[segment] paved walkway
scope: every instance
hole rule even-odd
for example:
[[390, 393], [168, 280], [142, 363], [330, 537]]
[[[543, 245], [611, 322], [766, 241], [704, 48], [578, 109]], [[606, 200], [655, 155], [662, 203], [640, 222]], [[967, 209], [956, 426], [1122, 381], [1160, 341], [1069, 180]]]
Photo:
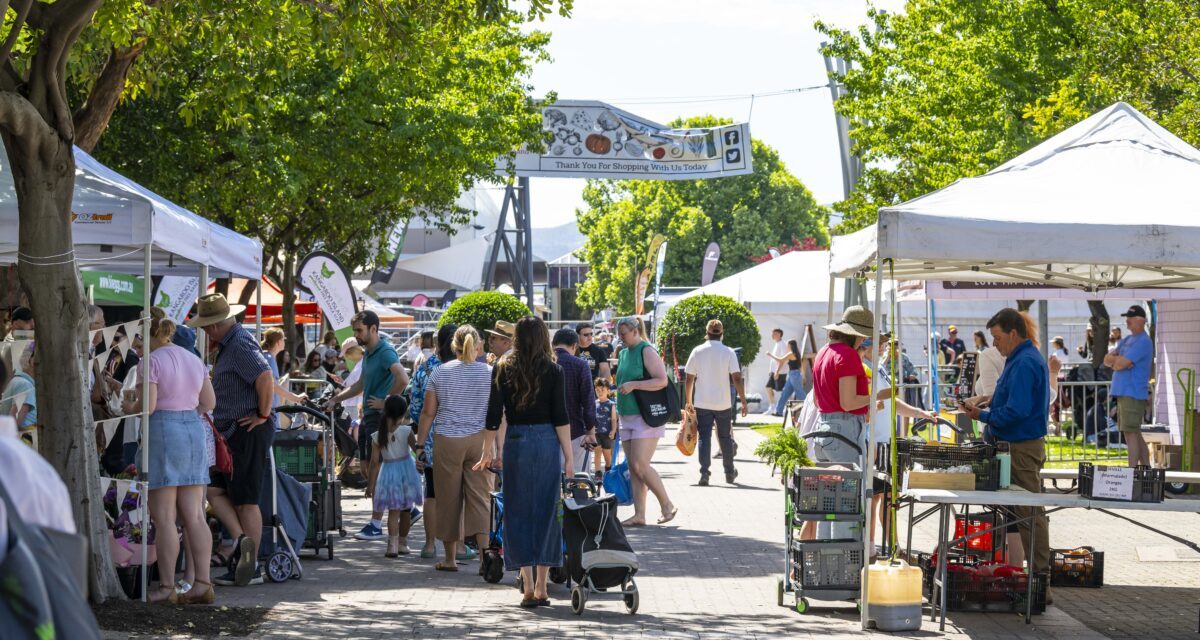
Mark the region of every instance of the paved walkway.
[[[842, 604], [806, 617], [776, 605], [776, 579], [782, 569], [782, 498], [777, 479], [751, 455], [759, 435], [740, 428], [739, 486], [696, 487], [697, 463], [676, 453], [671, 439], [664, 439], [655, 463], [681, 513], [669, 526], [630, 530], [630, 537], [643, 565], [637, 578], [642, 604], [637, 616], [628, 615], [617, 597], [593, 596], [582, 618], [570, 612], [567, 590], [553, 585], [554, 606], [530, 611], [519, 609], [511, 573], [498, 585], [485, 584], [477, 574], [478, 562], [465, 564], [457, 575], [433, 571], [432, 561], [413, 556], [396, 560], [383, 559], [384, 543], [339, 539], [335, 561], [305, 560], [303, 581], [219, 591], [219, 604], [242, 607], [277, 601], [257, 638], [503, 638], [550, 637], [593, 638], [841, 638], [891, 635], [861, 632], [854, 607]], [[1028, 626], [1015, 614], [952, 614], [944, 637], [983, 639], [1027, 637], [1064, 639], [1145, 637], [1194, 639], [1200, 583], [1200, 562], [1138, 562], [1136, 547], [1171, 543], [1098, 513], [1065, 513], [1053, 517], [1052, 544], [1066, 548], [1087, 543], [1107, 551], [1106, 587], [1098, 590], [1056, 589], [1055, 606]], [[347, 530], [361, 525], [368, 505], [355, 491], [345, 501]], [[1195, 515], [1162, 516], [1160, 523], [1180, 534], [1197, 531]], [[919, 527], [917, 541], [931, 548], [933, 528]], [[926, 618], [924, 629], [907, 637], [936, 637], [936, 628]], [[417, 548], [425, 533], [419, 524], [409, 543]]]

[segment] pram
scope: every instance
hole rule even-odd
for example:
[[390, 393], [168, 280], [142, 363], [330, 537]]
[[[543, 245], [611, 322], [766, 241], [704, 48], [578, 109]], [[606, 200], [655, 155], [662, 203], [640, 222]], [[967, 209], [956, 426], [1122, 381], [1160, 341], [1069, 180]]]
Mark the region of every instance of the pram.
[[[318, 558], [323, 548], [329, 560], [334, 557], [334, 536], [329, 533], [335, 530], [342, 538], [347, 534], [343, 526], [341, 507], [341, 484], [334, 474], [334, 443], [339, 440], [336, 418], [321, 411], [311, 401], [303, 405], [278, 406], [277, 412], [291, 417], [291, 429], [279, 432], [276, 436], [275, 450], [282, 453], [288, 462], [280, 466], [299, 481], [311, 487], [311, 497], [302, 521], [307, 525], [302, 547], [313, 550]], [[315, 425], [316, 429], [303, 428]]]
[[283, 471], [276, 468], [275, 455], [273, 449], [269, 456], [270, 462], [269, 475], [270, 489], [263, 491], [263, 499], [270, 501], [259, 505], [263, 515], [264, 529], [258, 559], [265, 561], [267, 578], [276, 583], [302, 578], [302, 569], [296, 549], [298, 542], [303, 539], [311, 492], [310, 488], [296, 480]]
[[[498, 486], [497, 490], [490, 492], [490, 523], [488, 535], [488, 545], [481, 553], [481, 575], [486, 582], [494, 584], [502, 581], [504, 572], [503, 529], [504, 506], [502, 488]], [[568, 581], [569, 577], [565, 568], [566, 560], [566, 547], [564, 542], [563, 554], [564, 558], [564, 567], [552, 567], [549, 572], [549, 580], [556, 584], [562, 584]], [[523, 591], [524, 586], [519, 574], [516, 581], [517, 589]], [[499, 471], [492, 469], [497, 476], [501, 475]]]
[[577, 615], [581, 615], [590, 596], [618, 586], [628, 614], [635, 614], [639, 606], [639, 592], [633, 577], [639, 567], [636, 556], [625, 535], [617, 517], [617, 497], [609, 494], [600, 495], [594, 481], [584, 473], [564, 481], [563, 520], [563, 537], [566, 548], [565, 568], [568, 575], [568, 582], [575, 581], [571, 594], [571, 609]]

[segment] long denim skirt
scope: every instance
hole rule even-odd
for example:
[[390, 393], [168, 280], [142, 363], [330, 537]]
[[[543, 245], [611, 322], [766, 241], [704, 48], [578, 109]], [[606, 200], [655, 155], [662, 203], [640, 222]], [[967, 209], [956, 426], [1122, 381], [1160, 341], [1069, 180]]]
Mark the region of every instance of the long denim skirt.
[[560, 458], [560, 448], [555, 428], [549, 424], [532, 425], [508, 425], [503, 453], [504, 547], [505, 569], [512, 570], [532, 566], [561, 566], [563, 555], [562, 530], [560, 507], [562, 468]]

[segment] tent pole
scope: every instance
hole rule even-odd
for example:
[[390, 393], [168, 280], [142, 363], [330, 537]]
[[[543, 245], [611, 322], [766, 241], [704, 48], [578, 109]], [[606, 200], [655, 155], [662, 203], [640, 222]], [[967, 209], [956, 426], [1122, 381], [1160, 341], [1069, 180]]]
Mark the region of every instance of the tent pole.
[[926, 317], [926, 334], [925, 341], [927, 356], [928, 379], [926, 392], [927, 398], [927, 410], [935, 410], [935, 379], [937, 372], [936, 344], [933, 337], [934, 332], [932, 320], [933, 314], [932, 301], [927, 281], [923, 286], [925, 295]]
[[256, 302], [256, 338], [261, 344], [262, 338], [262, 308], [262, 295], [263, 281], [261, 273], [255, 290]]
[[[884, 418], [878, 411], [875, 399], [879, 394], [881, 383], [880, 376], [873, 371], [868, 411], [870, 429], [864, 431], [863, 448], [864, 453], [861, 484], [862, 490], [862, 504], [865, 515], [863, 537], [864, 552], [863, 556], [864, 566], [869, 566], [870, 559], [874, 554], [873, 532], [874, 528], [874, 512], [872, 508], [873, 486], [873, 471], [875, 460], [874, 438], [871, 431], [882, 427]], [[882, 328], [881, 322], [882, 300], [882, 269], [883, 261], [881, 254], [877, 253], [876, 265], [873, 321], [872, 334], [872, 347], [868, 352], [872, 369], [876, 369], [876, 359], [873, 354], [880, 344]], [[864, 630], [869, 628], [869, 603], [867, 597], [870, 571], [863, 571], [861, 583], [861, 608], [860, 623]]]
[[[207, 288], [209, 277], [209, 266], [206, 264], [201, 264], [200, 269], [197, 295], [198, 299], [207, 294]], [[201, 360], [207, 360], [207, 335], [202, 331], [198, 331], [196, 336], [198, 351], [201, 355]]]
[[[149, 531], [148, 503], [149, 495], [148, 477], [149, 465], [149, 402], [150, 386], [144, 377], [140, 380], [142, 384], [142, 407], [140, 425], [140, 437], [141, 465], [138, 476], [142, 480], [139, 495], [139, 508], [143, 538], [141, 548], [141, 593], [143, 602], [148, 601], [148, 564], [147, 535]], [[151, 281], [152, 261], [152, 244], [147, 243], [144, 248], [144, 273], [142, 327], [143, 345], [143, 355], [141, 361], [142, 371], [149, 372], [149, 365], [151, 334], [151, 319], [150, 310], [152, 303]]]
[[836, 277], [830, 273], [829, 282], [828, 300], [826, 324], [827, 325], [833, 324], [833, 318], [835, 294], [835, 285]]

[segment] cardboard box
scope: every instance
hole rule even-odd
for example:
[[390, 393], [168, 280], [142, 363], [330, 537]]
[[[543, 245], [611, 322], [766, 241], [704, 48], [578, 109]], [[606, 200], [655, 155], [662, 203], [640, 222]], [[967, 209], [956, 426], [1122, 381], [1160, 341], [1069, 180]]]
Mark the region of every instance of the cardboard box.
[[906, 473], [906, 484], [908, 489], [939, 489], [963, 491], [974, 491], [976, 486], [976, 479], [973, 473], [940, 473], [914, 470]]

